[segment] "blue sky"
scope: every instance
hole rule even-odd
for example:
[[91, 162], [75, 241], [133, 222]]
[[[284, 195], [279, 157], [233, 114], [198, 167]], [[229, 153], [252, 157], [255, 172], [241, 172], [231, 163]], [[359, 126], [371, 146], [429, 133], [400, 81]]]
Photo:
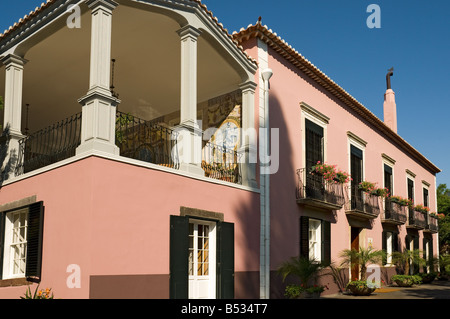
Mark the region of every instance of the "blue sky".
[[[450, 189], [450, 136], [449, 132], [450, 110], [450, 93], [448, 76], [450, 72], [450, 25], [447, 20], [450, 10], [450, 1], [436, 0], [317, 0], [313, 1], [309, 0], [202, 0], [231, 33], [256, 22], [260, 15], [264, 23], [381, 119], [383, 119], [383, 98], [386, 87], [385, 76], [388, 69], [394, 66], [395, 72], [391, 85], [396, 93], [398, 120], [398, 133], [442, 170], [437, 177], [437, 184], [446, 183]], [[18, 1], [0, 1], [0, 32], [7, 28], [45, 0], [22, 0]], [[378, 4], [381, 10], [381, 29], [370, 29], [365, 22], [371, 13], [367, 13], [367, 7], [371, 4]]]

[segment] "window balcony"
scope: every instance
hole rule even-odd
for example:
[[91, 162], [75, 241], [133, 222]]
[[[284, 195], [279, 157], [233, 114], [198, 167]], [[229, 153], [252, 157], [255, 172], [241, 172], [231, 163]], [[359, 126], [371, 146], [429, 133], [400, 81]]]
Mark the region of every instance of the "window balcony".
[[313, 175], [307, 172], [303, 167], [302, 169], [297, 170], [298, 180], [297, 193], [296, 191], [297, 199], [297, 204], [306, 205], [329, 210], [337, 210], [341, 209], [345, 202], [344, 189], [343, 184], [326, 181], [321, 175]]
[[438, 220], [437, 216], [428, 215], [428, 216], [425, 227], [423, 231], [425, 232], [432, 233], [438, 233], [439, 231]]
[[369, 194], [361, 191], [356, 192], [356, 196], [352, 196], [350, 200], [346, 204], [346, 214], [354, 217], [366, 219], [373, 219], [377, 218], [380, 213], [379, 197], [374, 195]]
[[385, 205], [384, 212], [381, 218], [382, 223], [396, 225], [402, 225], [406, 223], [407, 219], [407, 207], [390, 200], [391, 199], [387, 198], [385, 200]]
[[426, 220], [426, 213], [420, 212], [415, 210], [411, 208], [409, 208], [408, 219], [407, 225], [406, 226], [407, 228], [421, 230], [425, 228], [427, 223]]

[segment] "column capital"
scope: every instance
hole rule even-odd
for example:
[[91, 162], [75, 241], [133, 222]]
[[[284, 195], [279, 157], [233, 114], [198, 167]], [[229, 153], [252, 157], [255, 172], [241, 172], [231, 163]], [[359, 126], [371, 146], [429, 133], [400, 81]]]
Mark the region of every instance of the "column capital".
[[19, 56], [13, 54], [9, 54], [1, 59], [2, 64], [6, 66], [13, 64], [20, 66], [23, 66], [29, 61]]
[[255, 92], [257, 87], [257, 83], [254, 82], [249, 80], [241, 84], [239, 87], [241, 89], [243, 93], [249, 92]]
[[177, 31], [178, 34], [181, 38], [183, 40], [187, 38], [190, 38], [195, 40], [200, 36], [201, 32], [201, 31], [194, 27], [190, 25], [186, 25]]
[[94, 11], [97, 9], [101, 8], [109, 10], [111, 12], [119, 5], [118, 3], [112, 0], [87, 0], [86, 3], [87, 6], [93, 11]]

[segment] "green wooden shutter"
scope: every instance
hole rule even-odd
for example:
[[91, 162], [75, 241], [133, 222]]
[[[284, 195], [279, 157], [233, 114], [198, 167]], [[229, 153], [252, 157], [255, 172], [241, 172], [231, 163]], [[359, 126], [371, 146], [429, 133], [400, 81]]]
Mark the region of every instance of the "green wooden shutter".
[[393, 236], [392, 240], [393, 246], [392, 250], [393, 252], [398, 251], [399, 251], [399, 237], [397, 232], [393, 232]]
[[[382, 250], [386, 253], [383, 256], [382, 264], [385, 265], [387, 264], [387, 235], [386, 231], [383, 231], [382, 234]], [[393, 241], [393, 238], [392, 239]]]
[[170, 299], [188, 299], [188, 277], [189, 239], [189, 221], [188, 217], [178, 216], [170, 216]]
[[220, 299], [233, 299], [235, 294], [234, 293], [234, 265], [235, 261], [234, 254], [235, 256], [234, 245], [234, 223], [218, 222], [217, 226], [217, 297]]
[[35, 281], [39, 282], [41, 278], [42, 254], [43, 238], [44, 216], [44, 209], [43, 202], [37, 202], [29, 206], [28, 216], [27, 237], [27, 247], [26, 266], [26, 270], [25, 275], [29, 281]]
[[5, 228], [5, 218], [6, 214], [2, 213], [0, 213], [0, 280], [2, 279], [3, 267], [4, 244]]
[[304, 257], [309, 258], [309, 218], [305, 216], [301, 216], [303, 217], [300, 217], [300, 256]]
[[331, 263], [331, 223], [327, 221], [322, 221], [321, 224], [322, 241], [321, 244], [322, 245], [321, 250], [321, 254], [322, 262], [323, 262], [328, 265]]

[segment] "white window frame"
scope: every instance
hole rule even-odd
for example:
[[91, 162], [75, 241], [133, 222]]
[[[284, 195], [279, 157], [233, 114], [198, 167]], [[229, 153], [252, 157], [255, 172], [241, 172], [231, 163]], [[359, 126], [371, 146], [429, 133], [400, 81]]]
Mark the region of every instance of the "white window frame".
[[[3, 268], [2, 279], [25, 278], [26, 266], [27, 245], [28, 227], [28, 207], [26, 208], [16, 210], [6, 213], [5, 220], [4, 254], [3, 255]], [[23, 228], [25, 233], [23, 240], [14, 242], [14, 231], [18, 232], [18, 229], [15, 230], [14, 227], [13, 219], [15, 215], [19, 215], [25, 214], [24, 221], [24, 225], [20, 224], [18, 228]], [[19, 246], [22, 245], [25, 247], [20, 248], [23, 255], [22, 260], [23, 271], [17, 272], [15, 273], [14, 265], [16, 258], [15, 251], [13, 246]], [[20, 232], [15, 234], [20, 236]], [[19, 219], [20, 222], [20, 216]]]
[[[348, 171], [351, 175], [351, 147], [352, 145], [362, 151], [362, 179], [364, 182], [364, 180], [366, 176], [365, 168], [366, 164], [366, 157], [365, 155], [367, 142], [355, 134], [349, 131], [347, 131], [347, 149], [348, 167]], [[347, 187], [348, 198], [351, 198], [351, 187]]]
[[[314, 219], [310, 218], [309, 221], [308, 239], [309, 249], [309, 258], [316, 261], [320, 263], [322, 260], [321, 256], [322, 250], [321, 252], [322, 240], [322, 228], [321, 230], [322, 225], [320, 224], [322, 224], [321, 220]], [[315, 238], [312, 238], [311, 234], [313, 233]]]
[[327, 160], [327, 145], [328, 141], [327, 136], [327, 128], [330, 118], [315, 109], [307, 104], [303, 102], [300, 103], [301, 111], [301, 123], [300, 128], [301, 126], [302, 144], [302, 156], [303, 166], [306, 166], [306, 120], [307, 119], [314, 123], [323, 128], [323, 161], [326, 162]]
[[387, 265], [392, 265], [392, 261], [393, 245], [393, 232], [389, 231], [387, 231], [386, 234], [386, 251], [387, 259], [386, 261]]

